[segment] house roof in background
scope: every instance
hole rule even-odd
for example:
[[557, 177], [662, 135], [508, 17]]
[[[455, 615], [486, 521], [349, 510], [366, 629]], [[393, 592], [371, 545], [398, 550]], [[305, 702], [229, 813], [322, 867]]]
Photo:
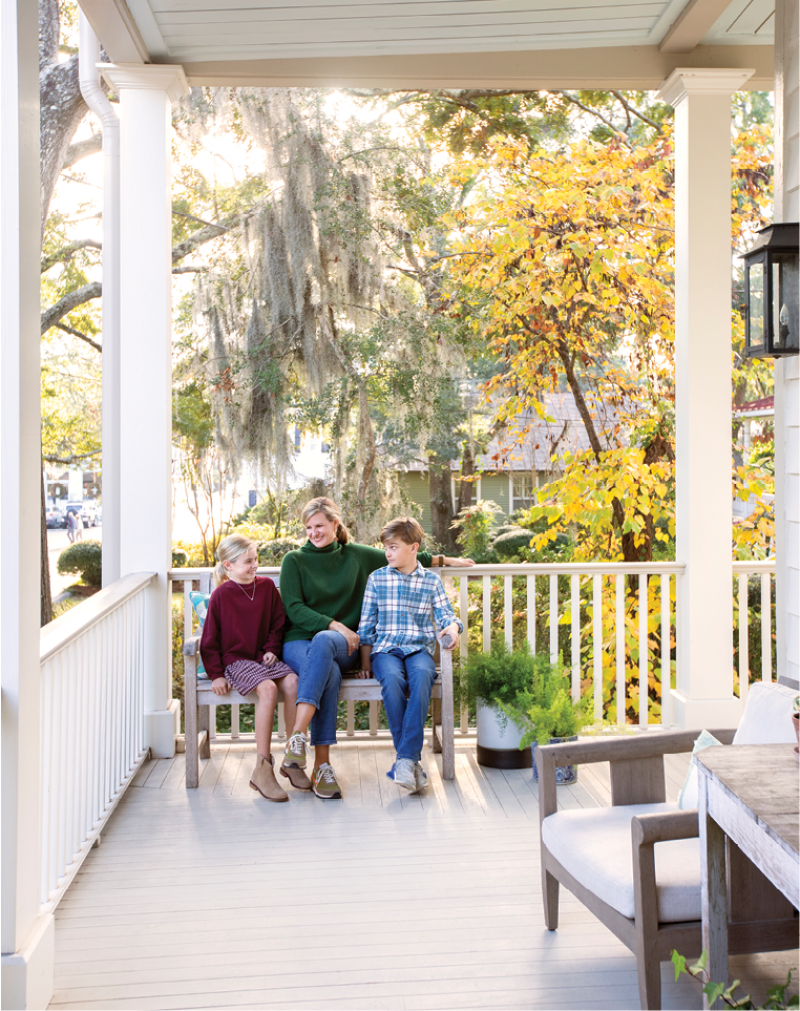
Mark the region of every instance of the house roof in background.
[[[78, 0], [110, 57], [116, 63], [182, 63], [191, 84], [269, 86], [504, 87], [537, 88], [580, 87], [658, 88], [676, 67], [756, 69], [750, 88], [772, 88], [775, 0], [452, 0], [236, 0]], [[462, 58], [475, 53], [486, 54], [480, 61]]]
[[733, 406], [733, 414], [746, 414], [752, 412], [770, 412], [774, 413], [774, 395], [761, 398]]

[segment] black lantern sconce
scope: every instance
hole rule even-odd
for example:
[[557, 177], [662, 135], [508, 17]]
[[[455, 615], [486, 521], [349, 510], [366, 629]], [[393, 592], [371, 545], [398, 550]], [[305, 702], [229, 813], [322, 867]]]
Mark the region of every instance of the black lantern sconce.
[[799, 230], [798, 223], [780, 223], [761, 229], [755, 246], [741, 257], [745, 263], [745, 358], [785, 357], [800, 353], [799, 330], [798, 238]]

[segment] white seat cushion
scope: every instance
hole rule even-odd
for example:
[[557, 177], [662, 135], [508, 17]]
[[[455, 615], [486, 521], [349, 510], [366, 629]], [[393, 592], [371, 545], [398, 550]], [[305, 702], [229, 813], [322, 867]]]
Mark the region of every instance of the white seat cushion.
[[[576, 880], [625, 917], [635, 919], [631, 819], [638, 814], [678, 811], [677, 803], [663, 803], [558, 812], [546, 818], [542, 825], [542, 837], [546, 847]], [[654, 846], [659, 922], [677, 922], [699, 920], [701, 916], [699, 838], [658, 843]]]
[[793, 700], [798, 696], [798, 692], [778, 683], [768, 683], [760, 682], [750, 687], [743, 715], [733, 740], [733, 745], [762, 744], [795, 744], [796, 740], [792, 722]]

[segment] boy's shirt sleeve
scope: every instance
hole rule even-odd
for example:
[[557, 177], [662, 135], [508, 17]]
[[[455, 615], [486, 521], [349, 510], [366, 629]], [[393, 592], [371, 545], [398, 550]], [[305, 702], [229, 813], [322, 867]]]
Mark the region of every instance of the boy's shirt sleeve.
[[435, 623], [439, 631], [441, 631], [454, 621], [459, 625], [459, 632], [463, 632], [463, 624], [456, 616], [448, 599], [441, 581], [437, 575], [434, 580], [436, 584], [433, 589], [432, 599]]
[[378, 602], [373, 575], [370, 575], [366, 585], [362, 603], [362, 607], [358, 631], [361, 645], [375, 645], [377, 637]]

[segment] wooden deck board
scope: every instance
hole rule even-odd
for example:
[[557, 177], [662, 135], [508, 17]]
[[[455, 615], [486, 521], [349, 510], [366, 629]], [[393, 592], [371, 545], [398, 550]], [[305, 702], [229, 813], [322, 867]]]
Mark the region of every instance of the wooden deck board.
[[[56, 911], [56, 990], [50, 1008], [77, 1011], [121, 1008], [160, 1011], [183, 1008], [337, 1009], [556, 1008], [638, 1008], [635, 959], [576, 899], [562, 889], [561, 926], [555, 933], [544, 929], [539, 865], [538, 790], [530, 770], [502, 772], [477, 765], [472, 744], [456, 743], [456, 781], [441, 779], [441, 758], [426, 748], [422, 759], [430, 784], [421, 796], [404, 795], [385, 775], [394, 757], [389, 742], [359, 739], [338, 745], [331, 753], [345, 799], [325, 802], [287, 786], [290, 803], [268, 804], [247, 786], [256, 754], [250, 743], [215, 743], [196, 791], [182, 788], [184, 757], [145, 763], [105, 829], [103, 846], [91, 852]], [[744, 989], [762, 993], [797, 961], [793, 954], [731, 960]], [[558, 791], [560, 808], [588, 806], [607, 796], [607, 775], [601, 767]], [[700, 989], [692, 979], [674, 983], [669, 964], [662, 967], [665, 1009], [700, 1008]], [[675, 764], [667, 792], [683, 777]]]

